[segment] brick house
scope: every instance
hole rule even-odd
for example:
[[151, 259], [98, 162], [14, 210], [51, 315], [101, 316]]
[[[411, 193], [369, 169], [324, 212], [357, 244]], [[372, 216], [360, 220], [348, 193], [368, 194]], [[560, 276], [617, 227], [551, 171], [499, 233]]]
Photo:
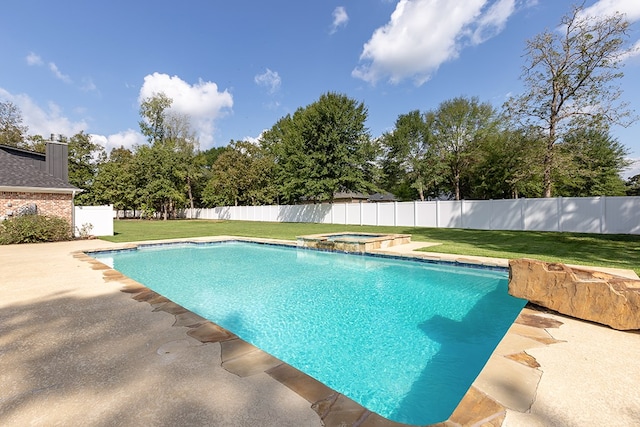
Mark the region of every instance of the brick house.
[[35, 211], [39, 214], [62, 217], [73, 227], [74, 223], [74, 215], [73, 199], [81, 190], [69, 184], [68, 179], [68, 147], [66, 143], [52, 142], [47, 142], [46, 154], [39, 153], [8, 146], [0, 145], [0, 221], [9, 218], [26, 211]]

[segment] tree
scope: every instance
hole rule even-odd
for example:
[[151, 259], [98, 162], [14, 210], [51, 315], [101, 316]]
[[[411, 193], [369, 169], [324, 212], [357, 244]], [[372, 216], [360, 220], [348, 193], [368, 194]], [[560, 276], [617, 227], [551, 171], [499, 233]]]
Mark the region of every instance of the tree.
[[470, 98], [458, 97], [451, 100], [442, 102], [435, 111], [428, 113], [429, 119], [432, 123], [430, 127], [434, 139], [446, 165], [455, 200], [461, 200], [461, 182], [463, 175], [467, 170], [473, 157], [475, 148], [480, 141], [496, 130], [495, 110], [489, 103], [480, 103], [477, 97]]
[[195, 206], [193, 193], [195, 182], [203, 176], [204, 158], [197, 156], [199, 143], [196, 134], [191, 127], [190, 118], [186, 115], [176, 113], [171, 111], [165, 114], [164, 123], [165, 143], [170, 145], [177, 158], [177, 166], [175, 172], [177, 178], [183, 182], [188, 197], [190, 208], [194, 209]]
[[584, 16], [583, 7], [573, 7], [572, 12], [561, 19], [560, 30], [551, 31], [547, 30], [527, 41], [526, 52], [527, 61], [522, 76], [526, 89], [525, 93], [506, 102], [506, 108], [511, 116], [525, 125], [538, 127], [545, 136], [546, 144], [544, 160], [544, 197], [552, 197], [552, 173], [554, 162], [554, 146], [574, 129], [581, 127], [593, 127], [589, 123], [606, 126], [613, 124], [628, 125], [634, 120], [625, 103], [620, 102], [621, 89], [614, 84], [623, 75], [619, 70], [625, 51], [623, 47], [628, 36], [629, 25], [621, 13], [605, 17]]
[[173, 101], [163, 93], [155, 93], [152, 97], [144, 99], [141, 104], [140, 111], [140, 115], [142, 119], [139, 124], [142, 134], [146, 136], [149, 142], [153, 144], [164, 141], [166, 130], [165, 122], [166, 116], [166, 112], [170, 107]]
[[104, 149], [101, 145], [91, 142], [91, 136], [81, 131], [77, 134], [72, 136], [68, 142], [69, 156], [68, 160], [69, 176], [69, 183], [85, 191], [77, 195], [74, 200], [77, 205], [89, 205], [97, 203], [97, 196], [94, 191], [93, 186], [99, 165], [106, 160], [106, 154]]
[[425, 200], [425, 195], [437, 196], [440, 192], [440, 185], [445, 178], [445, 169], [430, 132], [430, 127], [426, 116], [415, 110], [405, 114], [401, 114], [396, 121], [394, 130], [383, 134], [379, 141], [383, 149], [383, 154], [381, 159], [384, 188], [404, 199], [414, 199], [416, 194], [420, 200]]
[[274, 167], [273, 158], [261, 147], [246, 141], [231, 142], [227, 148], [219, 155], [212, 169], [212, 177], [208, 182], [203, 192], [203, 202], [209, 206], [232, 205], [252, 205], [271, 204], [276, 200], [277, 192], [272, 175]]
[[187, 199], [192, 209], [195, 205], [193, 191], [194, 181], [200, 179], [202, 172], [201, 165], [196, 163], [198, 142], [195, 134], [192, 130], [188, 116], [178, 114], [169, 110], [173, 101], [161, 92], [142, 101], [140, 112], [142, 119], [139, 123], [142, 132], [147, 138], [151, 145], [138, 147], [135, 159], [139, 168], [141, 179], [141, 195], [144, 199], [142, 203], [148, 213], [161, 212], [164, 220], [171, 216], [175, 216], [175, 211], [178, 206], [184, 206]]
[[93, 190], [97, 203], [104, 204], [112, 204], [116, 210], [135, 209], [139, 207], [138, 196], [138, 184], [137, 175], [135, 170], [134, 155], [130, 150], [121, 147], [119, 148], [114, 148], [109, 155], [108, 160], [98, 165], [98, 169], [93, 186]]
[[284, 200], [294, 202], [304, 199], [315, 201], [332, 201], [335, 193], [339, 191], [367, 192], [375, 189], [373, 181], [376, 177], [376, 167], [374, 163], [376, 151], [365, 125], [367, 110], [365, 105], [343, 95], [330, 92], [321, 96], [319, 100], [303, 108], [298, 109], [293, 116], [287, 116], [279, 120], [270, 131], [263, 136], [261, 144], [270, 150], [277, 164], [277, 182]]
[[640, 173], [629, 178], [625, 184], [626, 186], [626, 195], [629, 196], [640, 196]]
[[478, 142], [473, 160], [465, 177], [469, 188], [468, 196], [473, 199], [499, 199], [525, 197], [540, 197], [542, 193], [542, 160], [544, 156], [544, 142], [542, 137], [534, 131], [530, 133], [523, 129], [514, 130], [508, 129], [502, 129], [494, 133], [489, 134]]
[[607, 132], [597, 129], [581, 129], [564, 137], [563, 142], [558, 144], [557, 156], [562, 162], [562, 166], [556, 168], [555, 185], [556, 193], [561, 196], [589, 197], [594, 196], [621, 196], [626, 194], [625, 184], [620, 175], [629, 163], [626, 159], [627, 151], [624, 146], [610, 136]]
[[21, 111], [16, 105], [9, 101], [0, 101], [0, 144], [16, 147], [21, 147], [24, 142], [24, 137], [27, 131], [27, 127], [23, 125], [23, 120]]

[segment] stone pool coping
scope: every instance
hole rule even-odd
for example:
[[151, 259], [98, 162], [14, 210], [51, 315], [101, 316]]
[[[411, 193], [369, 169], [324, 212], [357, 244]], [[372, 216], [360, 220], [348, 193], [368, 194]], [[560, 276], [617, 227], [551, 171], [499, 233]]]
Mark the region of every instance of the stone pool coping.
[[[502, 341], [452, 416], [440, 426], [471, 425], [631, 425], [640, 421], [640, 393], [630, 373], [640, 371], [640, 334], [615, 331], [608, 328], [568, 318], [533, 307], [526, 307]], [[251, 347], [241, 343], [211, 323], [204, 327], [183, 309], [141, 290], [134, 294], [153, 310], [137, 309], [145, 319], [158, 316], [161, 312], [175, 320], [158, 325], [157, 319], [141, 327], [134, 340], [150, 341], [146, 331], [153, 325], [154, 332], [174, 338], [157, 348], [167, 357], [203, 351], [203, 347], [193, 346], [193, 335], [209, 339], [222, 336], [220, 359], [224, 368], [252, 374], [242, 378], [246, 386], [230, 385], [223, 380], [216, 378], [221, 388], [249, 387], [245, 393], [251, 393], [256, 381], [264, 381], [264, 371], [273, 378], [279, 376], [282, 384], [305, 395], [308, 407], [315, 399], [316, 424], [305, 415], [288, 412], [291, 408], [273, 404], [263, 420], [262, 425], [355, 425], [364, 426], [397, 425], [353, 407], [346, 399], [333, 393], [329, 399], [316, 400], [328, 392], [321, 386], [299, 382], [300, 376]], [[14, 305], [53, 300], [61, 295], [91, 291], [115, 297], [112, 292], [122, 287], [134, 286], [104, 269], [91, 270], [89, 261], [71, 257], [70, 253], [79, 250], [132, 247], [127, 244], [114, 244], [98, 240], [65, 243], [0, 247], [0, 273], [9, 280], [0, 285], [0, 315], [5, 321], [9, 312], [13, 321], [23, 316]], [[7, 340], [22, 330], [0, 334], [0, 355], [8, 368], [0, 376], [9, 387], [0, 392], [0, 424], [19, 425], [26, 423], [49, 424], [54, 420], [87, 419], [86, 396], [75, 404], [60, 407], [55, 400], [60, 390], [65, 390], [66, 385], [50, 384], [49, 378], [58, 378], [51, 372], [36, 380], [32, 374], [41, 368], [25, 363], [25, 349], [30, 351], [49, 342], [58, 344], [62, 331], [45, 324], [40, 327], [48, 333], [40, 341], [45, 343], [22, 342], [6, 347]], [[79, 347], [74, 342], [91, 332], [85, 325], [95, 325], [90, 313], [82, 312], [77, 303], [86, 305], [91, 299], [69, 302], [74, 317], [89, 316], [85, 319], [79, 318], [70, 340], [71, 349]], [[233, 418], [250, 409], [247, 405], [233, 406], [233, 402], [227, 402], [232, 422], [226, 425], [252, 425], [248, 422]], [[166, 383], [167, 379], [158, 377], [161, 388], [155, 400], [163, 398], [167, 390], [195, 379], [181, 377], [176, 384]], [[131, 395], [111, 395], [106, 406], [123, 407]], [[143, 414], [163, 413], [157, 402], [148, 407], [141, 403], [134, 405]], [[126, 345], [122, 350], [129, 360], [139, 360], [141, 349]], [[77, 382], [91, 385], [92, 376], [78, 372]], [[155, 379], [161, 370], [156, 361], [148, 375]], [[14, 402], [23, 402], [20, 413], [9, 413]], [[172, 241], [212, 241], [218, 239], [177, 239]], [[23, 383], [35, 382], [31, 389], [21, 390]], [[296, 244], [268, 239], [249, 239], [277, 243]], [[126, 325], [135, 330], [140, 323], [133, 321]], [[202, 344], [207, 351], [213, 351], [210, 344]], [[301, 402], [291, 397], [284, 398], [288, 402]], [[48, 251], [57, 255], [40, 258]], [[189, 405], [175, 412], [186, 413]], [[117, 340], [115, 349], [124, 344]], [[438, 256], [423, 253], [417, 256]], [[114, 305], [110, 299], [105, 305]], [[203, 393], [196, 388], [193, 393]]]

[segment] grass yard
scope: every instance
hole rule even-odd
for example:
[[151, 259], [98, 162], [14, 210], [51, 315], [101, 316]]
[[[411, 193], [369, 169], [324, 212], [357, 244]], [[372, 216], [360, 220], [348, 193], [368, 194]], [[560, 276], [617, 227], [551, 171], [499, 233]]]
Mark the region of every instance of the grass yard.
[[412, 241], [436, 242], [442, 244], [424, 250], [430, 252], [505, 258], [518, 258], [527, 257], [547, 261], [631, 269], [640, 275], [640, 235], [612, 235], [519, 231], [500, 231], [372, 226], [367, 226], [303, 223], [275, 223], [239, 221], [183, 220], [162, 221], [116, 220], [114, 224], [115, 236], [101, 238], [113, 242], [124, 242], [223, 235], [282, 239], [293, 240], [299, 235], [348, 231], [363, 232], [404, 233], [412, 235]]

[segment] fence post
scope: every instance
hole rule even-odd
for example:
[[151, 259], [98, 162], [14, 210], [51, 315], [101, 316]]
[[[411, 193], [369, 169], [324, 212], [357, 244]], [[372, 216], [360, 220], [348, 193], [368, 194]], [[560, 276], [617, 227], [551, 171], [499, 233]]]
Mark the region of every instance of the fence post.
[[379, 224], [379, 209], [380, 203], [376, 203], [376, 219], [375, 223], [377, 227]]
[[600, 224], [599, 230], [600, 234], [603, 234], [604, 232], [606, 220], [606, 196], [601, 196], [600, 199], [600, 221], [599, 226]]
[[413, 202], [414, 206], [414, 219], [413, 224], [414, 228], [417, 227], [418, 208], [418, 203], [415, 199]]
[[394, 215], [393, 221], [393, 225], [396, 226], [397, 226], [397, 222], [398, 210], [397, 211], [398, 202], [394, 201], [394, 211], [393, 215]]
[[563, 206], [562, 198], [561, 196], [557, 198], [557, 216], [558, 214], [557, 223], [557, 230], [558, 232], [562, 232], [562, 226]]
[[440, 228], [440, 205], [439, 200], [436, 200], [436, 204], [435, 208], [436, 210], [435, 214], [436, 218], [436, 228]]
[[491, 198], [489, 201], [490, 212], [490, 216], [489, 221], [490, 222], [489, 227], [490, 230], [494, 230], [493, 226], [494, 210], [494, 206], [495, 204], [493, 200]]
[[360, 201], [359, 212], [359, 221], [361, 227], [363, 224], [363, 203], [364, 202]]

